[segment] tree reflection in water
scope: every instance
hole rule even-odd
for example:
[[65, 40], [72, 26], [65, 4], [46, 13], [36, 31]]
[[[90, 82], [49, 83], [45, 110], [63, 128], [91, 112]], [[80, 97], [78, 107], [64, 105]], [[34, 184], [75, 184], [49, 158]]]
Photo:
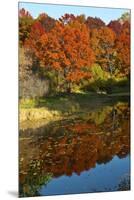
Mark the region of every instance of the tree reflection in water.
[[117, 188], [118, 191], [125, 191], [130, 190], [130, 175], [128, 174], [124, 174], [126, 175], [122, 177]]
[[[89, 170], [96, 167], [96, 164], [108, 163], [116, 154], [120, 158], [126, 157], [130, 152], [130, 114], [129, 105], [126, 103], [118, 103], [113, 106], [107, 106], [95, 111], [90, 112], [84, 117], [65, 120], [49, 124], [36, 129], [29, 128], [25, 130], [20, 130], [20, 196], [33, 196], [38, 194], [38, 190], [42, 185], [46, 184], [54, 177], [58, 177], [64, 175], [71, 176], [73, 172], [79, 175], [84, 171]], [[124, 190], [124, 181], [119, 186], [118, 190]]]

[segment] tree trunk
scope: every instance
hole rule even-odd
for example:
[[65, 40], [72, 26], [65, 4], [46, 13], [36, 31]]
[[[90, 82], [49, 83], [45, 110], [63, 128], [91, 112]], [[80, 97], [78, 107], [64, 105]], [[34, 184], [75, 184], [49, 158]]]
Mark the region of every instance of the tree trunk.
[[69, 83], [66, 85], [68, 85], [67, 89], [67, 93], [71, 93], [71, 82], [67, 82]]

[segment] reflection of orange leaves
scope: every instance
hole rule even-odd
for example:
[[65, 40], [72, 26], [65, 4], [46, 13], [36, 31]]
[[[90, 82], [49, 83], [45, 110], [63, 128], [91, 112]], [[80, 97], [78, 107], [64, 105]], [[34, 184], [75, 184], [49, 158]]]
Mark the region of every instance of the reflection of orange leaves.
[[[20, 148], [21, 152], [20, 156], [25, 158], [21, 167], [21, 171], [29, 172], [31, 160], [43, 161], [40, 164], [39, 173], [51, 173], [55, 176], [60, 176], [66, 174], [71, 176], [74, 171], [78, 174], [85, 170], [95, 167], [96, 163], [105, 163], [111, 160], [113, 156], [117, 155], [121, 158], [126, 156], [130, 151], [130, 141], [129, 132], [130, 128], [129, 119], [129, 109], [126, 104], [119, 104], [114, 108], [118, 117], [113, 121], [112, 115], [108, 113], [106, 119], [103, 124], [99, 128], [92, 123], [88, 121], [79, 121], [69, 124], [69, 122], [65, 123], [62, 130], [65, 130], [65, 135], [59, 131], [61, 127], [60, 123], [59, 127], [55, 125], [56, 129], [53, 133], [53, 128], [47, 129], [48, 133], [52, 136], [43, 136], [43, 138], [39, 140], [33, 136], [32, 139], [34, 141], [28, 140], [20, 140]], [[114, 132], [108, 132], [113, 125], [115, 121], [119, 121], [120, 131], [118, 127]], [[20, 182], [24, 184], [25, 177], [29, 174], [20, 174]], [[44, 127], [40, 128], [42, 129], [35, 130], [32, 129], [32, 132], [40, 133], [40, 130], [43, 130], [44, 134]], [[98, 128], [102, 134], [97, 134]], [[27, 155], [27, 149], [31, 149]], [[37, 166], [35, 166], [35, 172], [37, 172]], [[93, 134], [89, 134], [91, 129]]]
[[19, 176], [19, 181], [23, 184], [25, 181], [25, 174], [22, 174], [22, 172]]
[[70, 130], [77, 133], [83, 133], [89, 131], [87, 130], [92, 130], [96, 128], [94, 124], [83, 123], [79, 123], [74, 125], [68, 128], [70, 129]]
[[66, 144], [67, 140], [67, 137], [65, 135], [60, 141], [60, 145], [63, 144], [63, 145]]

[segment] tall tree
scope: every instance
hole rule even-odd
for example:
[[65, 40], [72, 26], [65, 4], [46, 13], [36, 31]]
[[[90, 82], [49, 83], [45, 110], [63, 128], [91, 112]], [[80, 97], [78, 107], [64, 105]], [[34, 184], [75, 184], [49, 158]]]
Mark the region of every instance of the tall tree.
[[[89, 69], [94, 60], [94, 55], [92, 50], [90, 47], [90, 43], [89, 32], [86, 26], [87, 25], [82, 24], [77, 21], [76, 21], [69, 24], [65, 24], [58, 22], [56, 23], [54, 28], [52, 29], [50, 33], [47, 33], [41, 29], [41, 33], [39, 38], [35, 35], [39, 35], [35, 32], [37, 31], [32, 31], [30, 36], [30, 40], [28, 42], [29, 45], [32, 45], [33, 50], [34, 50], [36, 55], [39, 59], [42, 64], [43, 67], [47, 69], [54, 70], [57, 74], [57, 76], [62, 75], [65, 81], [68, 88], [68, 91], [71, 91], [71, 84], [74, 83], [79, 82], [82, 78], [90, 76]], [[36, 41], [34, 37], [34, 36], [36, 36]], [[37, 32], [39, 32], [39, 28], [38, 30]]]
[[125, 22], [122, 27], [123, 27], [120, 35], [117, 37], [116, 44], [117, 57], [118, 63], [118, 67], [120, 71], [121, 74], [125, 76], [125, 75], [129, 76], [130, 72], [130, 24], [127, 22]]
[[31, 30], [29, 36], [25, 42], [25, 47], [29, 47], [30, 48], [33, 53], [34, 51], [34, 53], [36, 57], [40, 57], [40, 50], [39, 52], [40, 46], [40, 39], [43, 34], [45, 34], [45, 30], [39, 21], [35, 21], [31, 27]]
[[118, 19], [121, 24], [123, 24], [125, 22], [129, 22], [130, 24], [130, 12], [127, 12], [123, 13], [121, 17]]
[[25, 40], [29, 37], [29, 34], [31, 30], [31, 27], [34, 21], [32, 17], [29, 12], [22, 8], [23, 9], [19, 10], [19, 41], [21, 46], [24, 45]]
[[52, 18], [45, 13], [41, 13], [38, 17], [37, 19], [41, 24], [47, 33], [48, 32], [52, 30], [50, 29], [53, 29], [55, 25], [56, 20]]
[[82, 24], [77, 21], [75, 21], [65, 27], [64, 32], [64, 49], [65, 55], [69, 62], [68, 65], [65, 65], [65, 70], [64, 68], [65, 76], [69, 84], [74, 82], [78, 82], [82, 79], [88, 77], [92, 76], [91, 75], [89, 72], [91, 65], [94, 61], [94, 54], [90, 46], [90, 42], [89, 31], [86, 26], [87, 25]]
[[99, 29], [93, 29], [91, 32], [91, 44], [92, 48], [95, 53], [96, 57], [96, 63], [98, 63], [102, 68], [104, 70], [108, 72], [110, 72], [111, 76], [113, 74], [115, 69], [114, 66], [114, 59], [115, 51], [114, 47], [115, 39], [116, 38], [115, 34], [110, 28], [106, 27], [103, 27]]

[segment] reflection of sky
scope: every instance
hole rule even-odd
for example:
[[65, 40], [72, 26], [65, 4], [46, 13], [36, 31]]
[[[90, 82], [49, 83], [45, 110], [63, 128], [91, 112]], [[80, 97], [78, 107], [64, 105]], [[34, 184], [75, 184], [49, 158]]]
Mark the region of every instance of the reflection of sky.
[[87, 171], [82, 172], [80, 176], [76, 175], [75, 173], [70, 177], [64, 176], [60, 176], [62, 177], [51, 179], [53, 180], [48, 183], [48, 185], [41, 188], [40, 193], [42, 195], [49, 195], [62, 194], [81, 193], [87, 192], [104, 191], [105, 189], [110, 190], [108, 189], [114, 190], [114, 189], [119, 183], [121, 179], [122, 178], [127, 174], [129, 174], [130, 170], [130, 158], [128, 155], [126, 158], [120, 159], [116, 156], [109, 163], [98, 165], [97, 163], [96, 167]]
[[28, 3], [20, 2], [19, 5], [19, 9], [24, 8], [31, 13], [31, 15], [35, 18], [41, 13], [45, 12], [46, 13], [50, 16], [57, 19], [66, 13], [71, 13], [77, 15], [84, 14], [87, 16], [98, 17], [105, 21], [104, 22], [108, 23], [112, 20], [117, 19], [125, 12], [127, 12], [130, 10], [126, 9], [115, 9], [101, 8], [78, 6], [72, 6], [58, 5], [46, 4]]

